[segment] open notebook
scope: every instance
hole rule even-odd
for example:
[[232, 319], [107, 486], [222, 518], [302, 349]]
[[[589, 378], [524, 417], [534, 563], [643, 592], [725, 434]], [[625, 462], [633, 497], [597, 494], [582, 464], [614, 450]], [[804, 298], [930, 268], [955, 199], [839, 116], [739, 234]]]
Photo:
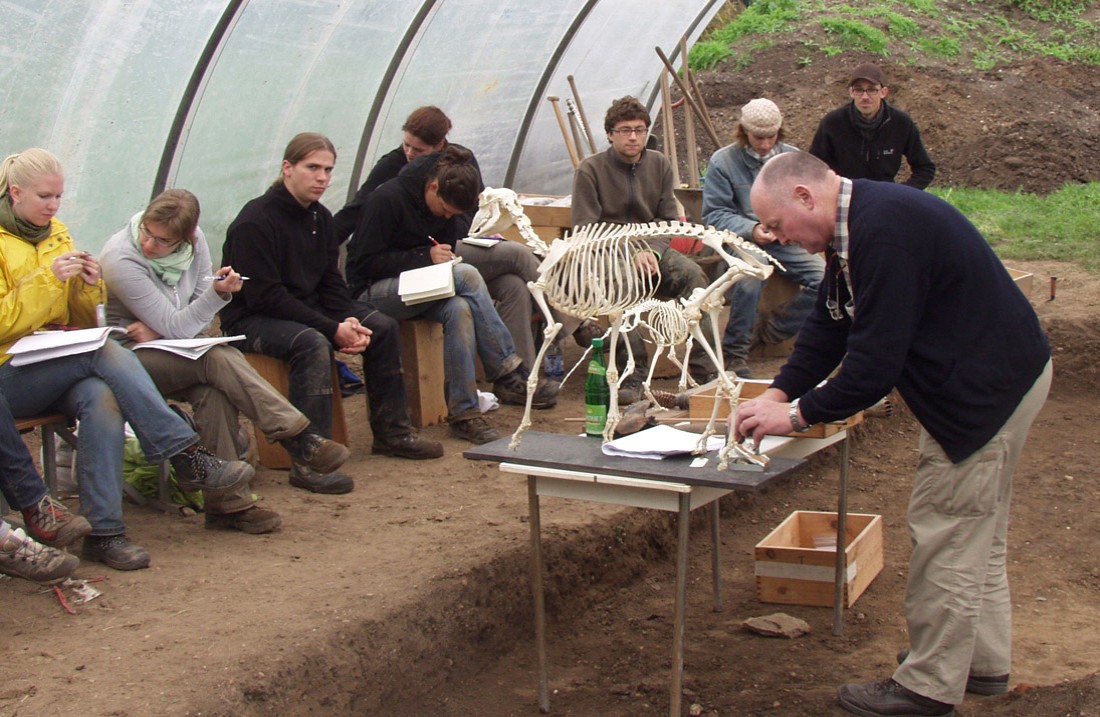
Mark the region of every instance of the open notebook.
[[411, 305], [455, 296], [453, 265], [462, 259], [457, 258], [451, 261], [411, 270], [401, 272], [399, 276], [398, 293], [403, 302], [407, 305]]

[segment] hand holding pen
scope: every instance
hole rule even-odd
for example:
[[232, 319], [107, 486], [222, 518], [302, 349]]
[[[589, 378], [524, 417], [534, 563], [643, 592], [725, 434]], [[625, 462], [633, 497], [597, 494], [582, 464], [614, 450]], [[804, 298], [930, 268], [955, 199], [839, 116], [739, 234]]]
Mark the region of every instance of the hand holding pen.
[[236, 273], [230, 265], [217, 270], [212, 278], [214, 288], [217, 293], [224, 296], [240, 291], [243, 286], [243, 282], [249, 278]]
[[432, 246], [430, 250], [430, 254], [433, 264], [437, 264], [447, 262], [455, 258], [452, 248], [447, 244], [442, 244], [433, 237], [429, 236]]

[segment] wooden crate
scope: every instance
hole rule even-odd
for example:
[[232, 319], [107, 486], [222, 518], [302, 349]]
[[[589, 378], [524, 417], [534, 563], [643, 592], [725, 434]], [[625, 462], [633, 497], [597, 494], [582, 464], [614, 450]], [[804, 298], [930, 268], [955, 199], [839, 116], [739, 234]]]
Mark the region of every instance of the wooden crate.
[[1006, 267], [1007, 271], [1026, 297], [1030, 297], [1033, 284], [1033, 274], [1031, 273], [1009, 267]]
[[[545, 198], [562, 201], [563, 197], [553, 195], [520, 194], [519, 198], [525, 213], [530, 221], [535, 232], [545, 241], [549, 244], [553, 239], [562, 237], [571, 227], [571, 204], [562, 202], [557, 205], [551, 206], [527, 203], [531, 200], [536, 200]], [[523, 241], [515, 227], [511, 227], [502, 233], [505, 238], [515, 241]]]
[[[701, 390], [689, 396], [689, 418], [694, 421], [709, 421], [716, 397], [715, 389], [709, 384]], [[792, 433], [786, 434], [795, 437], [824, 438], [859, 424], [864, 420], [862, 411], [843, 421], [814, 424], [806, 433]], [[757, 397], [770, 386], [771, 380], [750, 380], [742, 380], [741, 400], [745, 400]], [[718, 419], [725, 419], [729, 413], [728, 402], [723, 398], [718, 407]]]
[[[835, 512], [795, 511], [755, 547], [755, 568], [758, 601], [768, 603], [832, 607], [834, 603], [837, 518]], [[848, 513], [846, 528], [844, 607], [851, 607], [882, 569], [884, 564], [882, 519], [880, 515]], [[828, 543], [828, 547], [815, 547], [815, 540]]]

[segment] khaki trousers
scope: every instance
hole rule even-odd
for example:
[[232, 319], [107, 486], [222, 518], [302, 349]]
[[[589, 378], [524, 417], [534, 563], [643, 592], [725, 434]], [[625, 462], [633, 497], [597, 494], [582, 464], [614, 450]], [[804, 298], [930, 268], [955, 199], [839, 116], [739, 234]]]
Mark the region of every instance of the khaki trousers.
[[[134, 352], [152, 378], [159, 391], [167, 398], [190, 403], [202, 444], [223, 460], [238, 460], [240, 448], [237, 443], [239, 428], [238, 414], [246, 415], [270, 440], [289, 438], [299, 434], [309, 426], [309, 420], [250, 366], [240, 351], [227, 345], [217, 345], [195, 361], [156, 349], [138, 350]], [[204, 504], [208, 512], [225, 514], [242, 511], [254, 504], [250, 487], [244, 486], [236, 493], [216, 500], [204, 495]]]
[[968, 674], [990, 676], [1009, 674], [1011, 666], [1011, 608], [1006, 569], [1006, 548], [1012, 478], [1031, 424], [1043, 406], [1051, 384], [1052, 370], [1050, 362], [1000, 431], [986, 445], [962, 463], [953, 464], [927, 432], [921, 430], [919, 462], [908, 511], [912, 548], [905, 609], [910, 641], [910, 655], [894, 674], [894, 679], [908, 689], [929, 698], [951, 704], [962, 703]]

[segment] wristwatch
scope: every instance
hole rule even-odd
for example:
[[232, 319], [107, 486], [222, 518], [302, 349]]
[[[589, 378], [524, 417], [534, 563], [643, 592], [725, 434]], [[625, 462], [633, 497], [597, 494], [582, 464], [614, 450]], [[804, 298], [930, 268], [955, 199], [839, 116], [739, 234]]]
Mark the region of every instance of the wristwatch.
[[797, 398], [791, 402], [789, 410], [789, 417], [793, 432], [800, 433], [805, 433], [810, 429], [811, 425], [802, 421], [799, 416], [799, 399]]

